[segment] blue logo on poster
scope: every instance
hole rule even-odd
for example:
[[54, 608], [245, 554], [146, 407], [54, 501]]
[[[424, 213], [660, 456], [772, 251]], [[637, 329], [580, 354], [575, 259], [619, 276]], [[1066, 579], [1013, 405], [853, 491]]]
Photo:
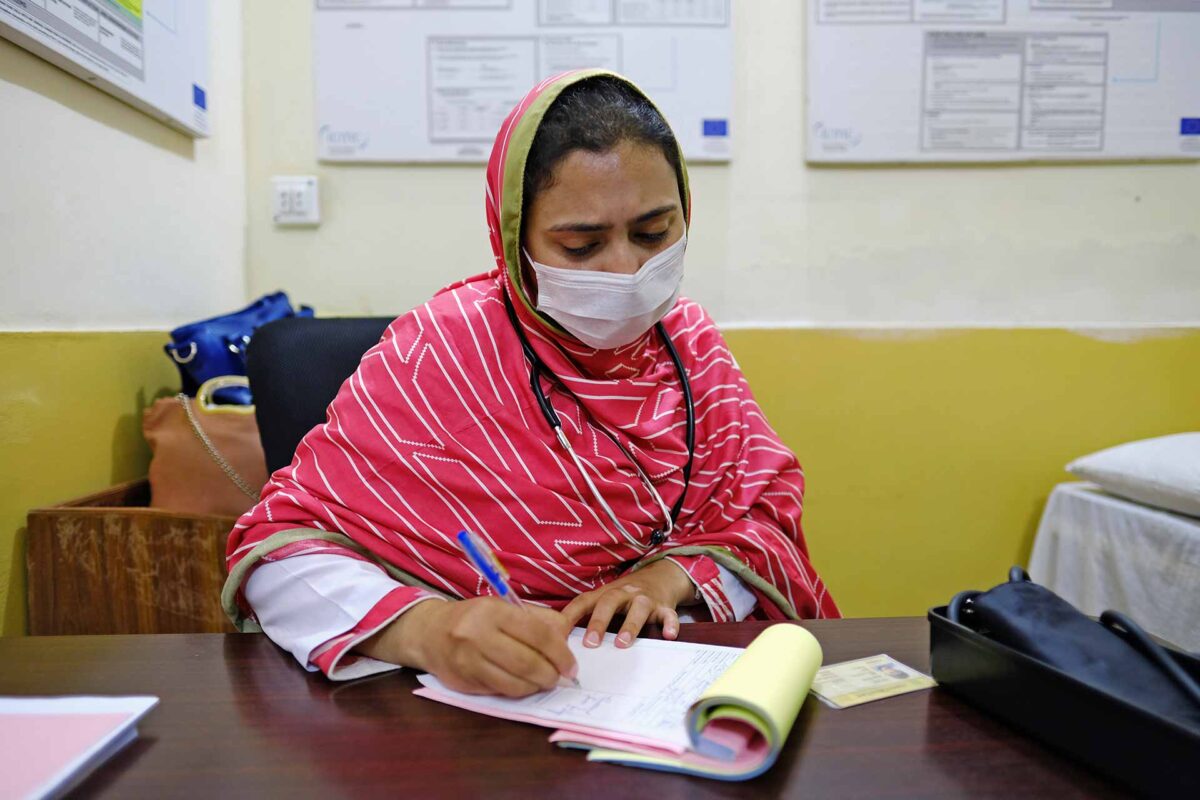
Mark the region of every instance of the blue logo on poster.
[[1180, 135], [1200, 135], [1200, 118], [1181, 118]]
[[193, 100], [195, 105], [201, 109], [206, 110], [206, 93], [204, 89], [193, 83]]
[[703, 127], [703, 136], [708, 137], [723, 137], [728, 136], [728, 120], [724, 119], [704, 119], [702, 123]]

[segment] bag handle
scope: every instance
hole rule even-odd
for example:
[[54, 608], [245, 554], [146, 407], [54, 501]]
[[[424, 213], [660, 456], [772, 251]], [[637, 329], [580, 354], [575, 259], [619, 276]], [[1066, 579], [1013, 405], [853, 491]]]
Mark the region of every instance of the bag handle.
[[249, 388], [248, 377], [235, 375], [213, 377], [204, 383], [197, 389], [195, 400], [201, 412], [208, 414], [232, 414], [251, 415], [255, 413], [254, 405], [219, 404], [213, 400], [213, 395], [221, 389], [236, 386]]
[[[1154, 641], [1144, 629], [1125, 614], [1110, 609], [1103, 612], [1099, 618], [1099, 623], [1120, 637], [1154, 664], [1172, 680], [1200, 706], [1200, 686], [1170, 655], [1161, 645]], [[947, 607], [946, 617], [953, 623], [967, 625], [964, 618], [973, 614], [972, 603], [983, 592], [976, 590], [961, 591], [953, 597]], [[1019, 566], [1013, 566], [1009, 573], [1009, 583], [1033, 582], [1027, 572]]]
[[1099, 616], [1100, 623], [1119, 636], [1153, 662], [1185, 692], [1200, 707], [1200, 687], [1167, 652], [1164, 648], [1150, 637], [1143, 628], [1126, 615], [1114, 610], [1106, 610]]
[[947, 608], [947, 618], [952, 622], [957, 624], [966, 625], [963, 617], [974, 612], [970, 607], [971, 602], [984, 592], [977, 590], [967, 590], [958, 593], [951, 600]]
[[[1182, 690], [1200, 706], [1200, 686], [1179, 665], [1140, 625], [1123, 613], [1110, 609], [1101, 613], [1099, 620], [1101, 624], [1122, 638], [1135, 649], [1139, 651], [1177, 683]], [[1019, 566], [1012, 566], [1009, 575], [1009, 582], [1033, 582], [1027, 572]]]
[[[181, 392], [176, 397], [182, 406], [191, 428], [211, 458], [228, 478], [244, 494], [256, 502], [260, 500], [260, 493], [251, 488], [245, 480], [221, 454], [200, 425], [188, 396]], [[210, 407], [219, 409], [236, 408], [238, 413], [253, 413], [253, 407], [223, 406], [211, 406], [210, 400], [212, 392], [225, 386], [240, 385], [248, 386], [248, 379], [241, 376], [222, 376], [205, 382], [197, 393], [197, 401], [205, 411]]]

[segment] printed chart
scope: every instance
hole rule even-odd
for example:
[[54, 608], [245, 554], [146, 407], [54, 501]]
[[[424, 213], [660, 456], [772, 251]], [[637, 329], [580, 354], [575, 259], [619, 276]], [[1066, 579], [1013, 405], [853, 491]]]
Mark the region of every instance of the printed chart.
[[194, 136], [206, 136], [209, 132], [207, 88], [209, 51], [208, 30], [209, 0], [0, 0], [0, 35], [8, 39], [162, 121]]
[[314, 40], [319, 158], [332, 161], [485, 162], [498, 127], [511, 109], [538, 80], [572, 69], [599, 67], [621, 72], [640, 84], [666, 114], [689, 159], [728, 161], [731, 135], [728, 122], [732, 103], [732, 39], [729, 0], [316, 0]]
[[815, 0], [808, 5], [806, 158], [815, 162], [1000, 161], [1056, 159], [1200, 158], [1200, 0]]

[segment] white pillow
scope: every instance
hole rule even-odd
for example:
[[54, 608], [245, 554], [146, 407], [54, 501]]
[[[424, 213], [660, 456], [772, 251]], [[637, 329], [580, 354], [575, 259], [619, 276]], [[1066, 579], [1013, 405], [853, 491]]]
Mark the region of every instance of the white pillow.
[[1200, 432], [1190, 432], [1126, 443], [1079, 458], [1067, 465], [1066, 469], [1074, 475], [1097, 484], [1108, 492], [1152, 506], [1200, 518]]

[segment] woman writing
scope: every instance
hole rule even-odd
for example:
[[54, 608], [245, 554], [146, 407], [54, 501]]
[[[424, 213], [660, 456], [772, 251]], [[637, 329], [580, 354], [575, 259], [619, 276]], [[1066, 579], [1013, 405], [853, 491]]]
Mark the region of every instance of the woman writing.
[[[809, 562], [800, 524], [804, 480], [796, 458], [771, 430], [715, 325], [698, 304], [679, 297], [690, 209], [686, 169], [677, 142], [661, 114], [635, 86], [613, 73], [590, 69], [556, 77], [537, 85], [507, 117], [495, 142], [487, 170], [487, 219], [497, 269], [456, 284], [392, 323], [328, 408], [327, 421], [304, 437], [290, 466], [272, 475], [259, 504], [241, 519], [229, 537], [226, 609], [244, 629], [257, 625], [307, 667], [341, 680], [403, 665], [430, 671], [458, 691], [522, 696], [548, 687], [576, 670], [565, 636], [586, 618], [585, 646], [598, 646], [611, 621], [623, 619], [615, 645], [628, 647], [647, 622], [659, 623], [667, 639], [676, 637], [681, 613], [720, 621], [838, 616], [836, 606]], [[462, 528], [476, 533], [497, 553], [526, 609], [496, 599], [462, 554], [455, 537]]]

